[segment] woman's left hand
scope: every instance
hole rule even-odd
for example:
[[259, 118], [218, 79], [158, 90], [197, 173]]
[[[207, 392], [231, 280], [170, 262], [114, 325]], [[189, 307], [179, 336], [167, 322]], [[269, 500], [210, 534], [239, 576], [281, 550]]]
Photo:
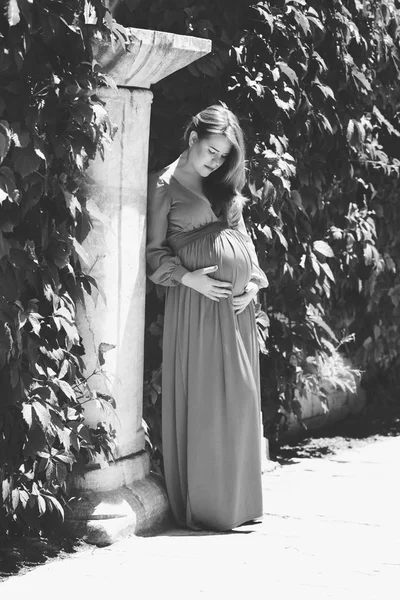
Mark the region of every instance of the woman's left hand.
[[233, 305], [235, 313], [239, 314], [244, 311], [250, 302], [254, 299], [257, 294], [259, 290], [258, 285], [253, 282], [249, 282], [245, 289], [244, 293], [238, 296], [233, 297]]

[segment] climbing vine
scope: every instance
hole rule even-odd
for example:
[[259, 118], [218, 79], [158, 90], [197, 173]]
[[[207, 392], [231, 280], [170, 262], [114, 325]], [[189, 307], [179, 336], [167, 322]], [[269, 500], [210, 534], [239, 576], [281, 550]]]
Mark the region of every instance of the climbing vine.
[[[7, 0], [2, 0], [0, 15], [0, 495], [0, 531], [42, 531], [62, 519], [67, 476], [73, 464], [80, 460], [89, 460], [102, 451], [108, 459], [112, 456], [114, 432], [104, 422], [90, 429], [83, 420], [84, 403], [89, 399], [112, 405], [113, 399], [90, 390], [82, 356], [84, 352], [76, 325], [75, 303], [83, 300], [83, 290], [90, 294], [97, 283], [84, 273], [85, 253], [81, 243], [91, 227], [91, 207], [80, 189], [88, 163], [112, 136], [112, 130], [105, 109], [95, 90], [108, 82], [92, 57], [90, 40], [94, 31], [109, 32], [110, 15], [100, 0]], [[100, 348], [98, 369], [102, 365], [104, 348]]]

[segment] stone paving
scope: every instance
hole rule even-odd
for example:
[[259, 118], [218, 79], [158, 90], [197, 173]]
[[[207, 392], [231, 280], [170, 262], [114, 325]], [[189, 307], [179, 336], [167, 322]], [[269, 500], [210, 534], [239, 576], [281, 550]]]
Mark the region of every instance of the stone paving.
[[109, 599], [118, 594], [128, 598], [172, 598], [176, 600], [242, 598], [252, 597], [274, 599], [396, 600], [400, 598], [400, 553], [399, 478], [400, 436], [322, 458], [297, 458], [264, 474], [265, 515], [262, 521], [225, 534], [195, 533], [174, 529], [155, 537], [129, 538], [106, 548], [89, 549], [69, 558], [52, 562], [36, 568], [24, 575], [12, 577], [0, 584], [0, 597], [35, 600], [53, 596], [60, 600], [86, 597], [98, 600]]

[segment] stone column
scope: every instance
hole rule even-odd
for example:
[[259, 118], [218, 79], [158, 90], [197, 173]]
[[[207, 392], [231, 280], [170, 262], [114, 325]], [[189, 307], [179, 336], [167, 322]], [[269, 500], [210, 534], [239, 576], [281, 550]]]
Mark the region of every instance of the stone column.
[[126, 44], [93, 39], [95, 58], [118, 86], [118, 90], [102, 89], [98, 94], [104, 100], [111, 122], [119, 128], [112, 143], [106, 150], [104, 160], [99, 156], [93, 163], [89, 173], [88, 200], [101, 216], [84, 242], [84, 247], [88, 255], [87, 271], [96, 279], [105, 294], [106, 304], [100, 296], [95, 300], [87, 295], [84, 306], [77, 307], [78, 330], [83, 339], [87, 372], [92, 373], [98, 366], [98, 349], [102, 343], [115, 346], [104, 355], [105, 364], [100, 372], [89, 380], [93, 389], [114, 396], [116, 403], [116, 414], [104, 414], [94, 401], [85, 406], [86, 421], [94, 427], [98, 421], [111, 422], [116, 428], [118, 441], [117, 460], [109, 464], [103, 461], [75, 470], [68, 486], [76, 496], [72, 514], [67, 517], [67, 529], [93, 543], [108, 544], [125, 535], [154, 530], [164, 522], [168, 514], [168, 504], [164, 488], [157, 478], [149, 474], [149, 458], [146, 452], [142, 422], [143, 349], [144, 331], [146, 210], [149, 130], [152, 95], [149, 86], [211, 51], [211, 41], [184, 36], [117, 26], [126, 40]]

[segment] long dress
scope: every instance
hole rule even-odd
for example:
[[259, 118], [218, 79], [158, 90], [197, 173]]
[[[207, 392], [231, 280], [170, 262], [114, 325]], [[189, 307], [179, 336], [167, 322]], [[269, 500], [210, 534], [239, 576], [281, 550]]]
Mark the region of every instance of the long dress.
[[162, 388], [162, 437], [166, 487], [172, 510], [178, 524], [192, 529], [229, 530], [262, 515], [260, 394], [259, 385], [259, 358], [253, 301], [239, 315], [235, 314], [231, 298], [215, 301], [180, 283], [184, 273], [200, 268], [218, 264], [214, 278], [233, 283], [233, 295], [241, 295], [249, 281], [256, 281], [260, 289], [268, 285], [265, 275], [258, 266], [253, 244], [246, 232], [239, 206], [228, 223], [216, 217], [208, 200], [187, 189], [174, 178], [171, 166], [150, 177], [147, 254], [148, 276], [154, 283], [166, 286], [166, 299], [163, 341]]

